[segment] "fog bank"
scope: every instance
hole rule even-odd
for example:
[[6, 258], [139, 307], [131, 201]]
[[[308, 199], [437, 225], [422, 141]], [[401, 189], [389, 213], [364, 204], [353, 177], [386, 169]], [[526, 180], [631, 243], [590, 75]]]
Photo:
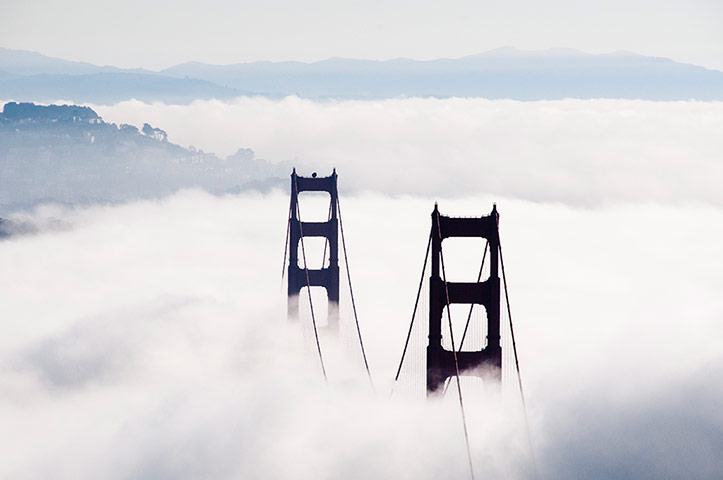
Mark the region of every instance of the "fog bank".
[[613, 201], [651, 201], [671, 203], [699, 201], [723, 205], [723, 194], [718, 181], [723, 175], [720, 153], [723, 149], [723, 102], [661, 102], [618, 100], [571, 100], [528, 102], [460, 98], [444, 99], [416, 98], [373, 101], [335, 101], [317, 102], [291, 97], [280, 100], [244, 97], [229, 102], [198, 101], [186, 106], [124, 102], [111, 106], [93, 106], [106, 121], [157, 125], [169, 132], [169, 141], [227, 155], [242, 147], [252, 148], [258, 157], [273, 162], [290, 161], [307, 169], [327, 173], [335, 166], [342, 173], [347, 188], [397, 194], [460, 196], [487, 193], [535, 201], [552, 201], [578, 205], [598, 205]]
[[[431, 405], [400, 395], [386, 400], [409, 321], [435, 199], [445, 215], [482, 215], [498, 201], [503, 246], [535, 448], [542, 478], [716, 478], [723, 468], [720, 458], [723, 390], [716, 380], [723, 369], [723, 339], [718, 333], [722, 311], [723, 265], [718, 244], [723, 232], [723, 210], [702, 203], [685, 206], [626, 203], [591, 209], [525, 201], [496, 195], [443, 197], [347, 193], [353, 175], [344, 173], [341, 198], [357, 306], [378, 393], [373, 396], [362, 374], [357, 352], [321, 337], [329, 371], [329, 386], [323, 384], [313, 346], [295, 324], [286, 323], [281, 267], [288, 198], [283, 192], [217, 197], [190, 190], [158, 201], [73, 209], [49, 206], [10, 218], [36, 227], [36, 233], [0, 241], [0, 276], [5, 324], [0, 341], [0, 420], [12, 434], [0, 442], [4, 455], [0, 476], [11, 478], [441, 478], [464, 478], [467, 469], [455, 397]], [[467, 391], [472, 449], [478, 477], [532, 478], [519, 406], [514, 397], [482, 399]], [[342, 303], [342, 321], [351, 321], [347, 294]], [[467, 251], [459, 254], [478, 258], [481, 252]]]

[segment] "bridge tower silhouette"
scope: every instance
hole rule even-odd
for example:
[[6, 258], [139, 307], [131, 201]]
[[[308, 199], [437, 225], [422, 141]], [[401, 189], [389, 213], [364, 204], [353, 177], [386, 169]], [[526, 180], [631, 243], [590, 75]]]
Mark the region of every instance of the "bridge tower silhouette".
[[[432, 213], [431, 242], [431, 274], [429, 284], [429, 330], [427, 351], [426, 382], [428, 396], [436, 394], [448, 379], [454, 377], [457, 373], [478, 376], [484, 379], [502, 380], [502, 353], [500, 339], [500, 305], [499, 248], [498, 214], [495, 204], [490, 215], [479, 217], [449, 217], [440, 214], [436, 204]], [[468, 283], [447, 281], [444, 269], [444, 257], [442, 251], [442, 241], [452, 237], [483, 238], [488, 241], [490, 254], [490, 276], [486, 280]], [[487, 342], [484, 348], [474, 351], [460, 351], [461, 346], [452, 345], [454, 351], [445, 349], [442, 344], [442, 322], [445, 306], [448, 310], [451, 304], [474, 304], [484, 306], [487, 316]], [[442, 267], [442, 276], [440, 276], [440, 263]]]
[[[327, 328], [337, 332], [339, 325], [339, 299], [338, 222], [337, 214], [338, 208], [337, 174], [335, 169], [329, 177], [317, 177], [315, 172], [311, 177], [298, 176], [294, 168], [291, 177], [291, 191], [289, 225], [289, 239], [288, 292], [288, 317], [299, 318], [299, 295], [303, 287], [324, 287], [327, 293], [328, 303], [328, 321]], [[327, 192], [330, 196], [329, 219], [325, 222], [302, 222], [299, 204], [299, 194], [303, 192]], [[309, 269], [304, 258], [301, 267], [299, 264], [298, 247], [305, 237], [325, 237], [328, 244], [329, 252], [329, 264], [318, 269]]]
[[[503, 371], [501, 332], [501, 286], [504, 285], [507, 318], [509, 322], [509, 335], [505, 334], [506, 352], [511, 348], [514, 364], [505, 360], [505, 366], [512, 364], [515, 368], [521, 403], [523, 410], [533, 469], [537, 471], [532, 444], [511, 313], [505, 267], [499, 235], [499, 216], [495, 204], [490, 215], [479, 217], [451, 217], [441, 215], [436, 202], [432, 215], [432, 222], [420, 280], [408, 331], [390, 394], [390, 398], [399, 380], [407, 353], [411, 351], [412, 363], [412, 388], [416, 391], [414, 377], [418, 377], [419, 367], [416, 360], [420, 355], [409, 349], [413, 333], [428, 264], [431, 258], [431, 272], [429, 279], [428, 342], [426, 352], [426, 393], [429, 398], [446, 391], [447, 380], [456, 379], [459, 402], [471, 479], [475, 478], [460, 377], [474, 375], [486, 382], [491, 380], [493, 390], [498, 389], [502, 381]], [[442, 243], [447, 238], [484, 238], [486, 242], [478, 277], [476, 282], [452, 282], [447, 279]], [[475, 339], [475, 345], [485, 345], [478, 350], [474, 349], [462, 350], [475, 304], [483, 306], [486, 312], [487, 333], [486, 344], [480, 336]], [[465, 329], [459, 344], [455, 342], [450, 306], [454, 304], [468, 304], [470, 308]], [[446, 306], [449, 331], [449, 342], [442, 338], [442, 325]], [[482, 280], [487, 252], [491, 253], [488, 279]], [[446, 348], [449, 343], [452, 349]]]

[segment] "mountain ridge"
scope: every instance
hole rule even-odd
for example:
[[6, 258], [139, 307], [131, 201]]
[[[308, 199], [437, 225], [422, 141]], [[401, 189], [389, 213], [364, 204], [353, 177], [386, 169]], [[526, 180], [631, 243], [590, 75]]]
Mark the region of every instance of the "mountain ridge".
[[[27, 62], [28, 58], [42, 60], [47, 63], [61, 65], [69, 67], [74, 66], [78, 72], [90, 73], [107, 72], [117, 72], [155, 74], [161, 74], [179, 67], [196, 66], [231, 67], [239, 66], [279, 64], [298, 65], [314, 65], [337, 62], [337, 61], [388, 64], [397, 62], [428, 63], [443, 61], [455, 61], [497, 57], [504, 53], [507, 57], [526, 58], [547, 58], [562, 57], [565, 53], [567, 58], [575, 57], [588, 58], [606, 58], [625, 57], [670, 62], [677, 64], [702, 68], [709, 71], [722, 72], [723, 71], [699, 65], [681, 62], [666, 57], [654, 56], [649, 56], [626, 50], [618, 50], [605, 53], [594, 54], [568, 47], [554, 47], [538, 50], [519, 49], [511, 46], [503, 46], [477, 53], [453, 57], [441, 57], [425, 60], [402, 57], [380, 60], [350, 57], [335, 56], [309, 62], [294, 60], [282, 60], [278, 61], [260, 60], [219, 64], [205, 62], [194, 60], [183, 62], [161, 69], [153, 70], [140, 67], [134, 68], [124, 68], [111, 65], [98, 65], [88, 62], [67, 60], [62, 58], [45, 55], [36, 51], [12, 49], [0, 47], [0, 70], [20, 75], [28, 75], [40, 73], [40, 71], [26, 72], [34, 62]], [[16, 71], [12, 68], [8, 68], [8, 60], [13, 58], [18, 59], [24, 56], [22, 71]], [[42, 69], [42, 73], [59, 73], [57, 69], [50, 71], [46, 67]]]
[[313, 62], [285, 61], [280, 62], [260, 61], [219, 65], [195, 61], [178, 64], [156, 72], [142, 69], [123, 69], [53, 58], [34, 52], [0, 49], [0, 91], [6, 100], [51, 102], [60, 99], [81, 103], [107, 104], [134, 98], [148, 102], [187, 103], [197, 99], [226, 99], [252, 95], [276, 98], [291, 95], [313, 99], [374, 99], [416, 97], [480, 97], [492, 99], [537, 100], [611, 98], [655, 100], [723, 100], [723, 71], [677, 62], [665, 57], [650, 57], [627, 51], [593, 54], [569, 48], [555, 48], [544, 50], [522, 50], [511, 47], [501, 47], [486, 52], [454, 58], [419, 60], [404, 58], [373, 60], [334, 57]]

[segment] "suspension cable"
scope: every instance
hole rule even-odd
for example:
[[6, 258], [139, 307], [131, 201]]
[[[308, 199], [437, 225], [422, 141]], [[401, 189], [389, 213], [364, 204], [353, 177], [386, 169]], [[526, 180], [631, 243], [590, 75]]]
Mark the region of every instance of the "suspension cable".
[[520, 370], [513, 325], [509, 300], [505, 269], [502, 251], [501, 242], [498, 242], [498, 246], [500, 257], [500, 262], [502, 271], [505, 296], [511, 336], [515, 363], [522, 405], [530, 452], [532, 462], [535, 473], [535, 477], [537, 477], [537, 466], [531, 436], [526, 404]]
[[432, 233], [430, 229], [430, 234], [426, 250], [418, 291], [417, 293], [413, 311], [409, 328], [403, 350], [400, 361], [389, 396], [391, 397], [394, 391], [394, 388], [399, 378], [400, 374], [408, 347], [414, 323], [420, 297], [427, 265], [432, 238]]
[[[321, 347], [319, 339], [317, 326], [315, 318], [311, 293], [311, 289], [309, 273], [305, 253], [303, 229], [303, 224], [301, 217], [299, 202], [297, 200], [297, 213], [300, 231], [300, 237], [304, 267], [307, 283], [307, 291], [309, 299], [312, 322], [317, 349], [323, 376], [326, 383], [328, 383], [328, 380], [323, 358]], [[294, 187], [296, 192], [298, 192], [298, 187], [296, 183], [296, 177], [293, 178], [295, 183]]]
[[286, 261], [289, 248], [289, 240], [290, 228], [292, 212], [292, 201], [290, 200], [288, 217], [287, 221], [286, 238], [285, 243], [284, 256], [282, 272], [281, 281], [283, 287], [283, 281], [285, 276], [286, 270]]
[[439, 211], [435, 209], [437, 225], [437, 230], [440, 241], [440, 258], [446, 297], [448, 323], [450, 331], [450, 337], [455, 367], [455, 376], [457, 384], [458, 395], [462, 420], [467, 454], [471, 479], [475, 478], [466, 419], [462, 394], [459, 366], [453, 333], [450, 308], [450, 300], [448, 286], [446, 276], [444, 260], [441, 244], [442, 236], [441, 238], [440, 216]]
[[[466, 336], [475, 304], [470, 304], [470, 308], [465, 326], [458, 350], [459, 352], [462, 349]], [[487, 239], [485, 246], [480, 268], [477, 279], [477, 283], [479, 283], [482, 275], [486, 257], [489, 245], [489, 241]]]
[[370, 370], [360, 329], [353, 291], [351, 279], [344, 233], [340, 203], [337, 196], [337, 205], [339, 217], [339, 222], [342, 240], [342, 243], [347, 276], [350, 292], [351, 301], [360, 347], [367, 375], [373, 392], [376, 393]]

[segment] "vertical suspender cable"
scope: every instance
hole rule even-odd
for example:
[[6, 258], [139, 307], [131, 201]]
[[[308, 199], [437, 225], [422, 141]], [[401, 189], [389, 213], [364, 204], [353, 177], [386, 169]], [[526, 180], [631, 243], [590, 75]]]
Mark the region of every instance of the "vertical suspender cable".
[[290, 199], [289, 212], [287, 221], [286, 238], [285, 243], [284, 256], [281, 281], [283, 286], [283, 281], [285, 276], [286, 270], [286, 262], [289, 246], [290, 222], [292, 214], [292, 203]]
[[[457, 352], [455, 346], [451, 317], [449, 292], [447, 282], [443, 255], [441, 245], [440, 246], [440, 257], [446, 296], [447, 312], [453, 356], [455, 365], [455, 376], [457, 384], [458, 395], [463, 426], [467, 456], [469, 465], [471, 480], [475, 478], [470, 446], [467, 424], [463, 401]], [[437, 230], [441, 244], [441, 230], [439, 217], [439, 213], [435, 208], [436, 214]]]
[[353, 291], [351, 279], [344, 233], [341, 209], [339, 200], [337, 197], [337, 204], [342, 242], [346, 271], [350, 290], [350, 294], [354, 317], [361, 351], [368, 378], [373, 392], [375, 390], [362, 338]]
[[426, 250], [419, 286], [415, 302], [411, 320], [406, 339], [400, 361], [389, 396], [391, 397], [394, 391], [394, 387], [399, 378], [400, 374], [408, 347], [412, 331], [419, 302], [424, 279], [424, 275], [426, 271], [427, 261], [429, 257], [429, 253], [432, 239], [432, 233], [431, 230]]
[[[305, 255], [303, 227], [300, 210], [299, 202], [297, 202], [297, 213], [300, 231], [300, 238], [302, 249], [302, 254], [307, 283], [307, 290], [310, 304], [310, 308], [315, 339], [319, 358], [324, 380], [328, 383], [327, 375], [323, 359], [314, 312], [312, 298], [311, 296], [309, 272]], [[296, 177], [294, 177], [295, 184], [294, 187], [296, 192], [298, 192], [298, 188], [296, 182]]]
[[514, 357], [522, 405], [530, 452], [534, 470], [537, 477], [537, 467], [531, 438], [531, 434], [522, 382], [518, 357], [511, 314], [504, 262], [502, 254], [501, 242], [498, 242], [500, 261], [503, 277], [503, 282], [505, 293], [506, 304], [508, 313], [509, 324], [512, 342]]

